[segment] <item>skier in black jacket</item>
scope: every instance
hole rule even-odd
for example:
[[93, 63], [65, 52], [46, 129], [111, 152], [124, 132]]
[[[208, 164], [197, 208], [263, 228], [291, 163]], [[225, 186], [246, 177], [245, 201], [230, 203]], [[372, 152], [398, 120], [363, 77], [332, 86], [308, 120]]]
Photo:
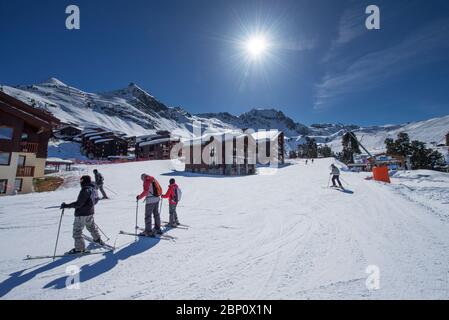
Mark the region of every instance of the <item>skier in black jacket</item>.
[[75, 241], [75, 248], [68, 252], [70, 254], [84, 253], [85, 249], [85, 243], [82, 234], [84, 227], [90, 232], [94, 241], [100, 245], [106, 244], [102, 240], [97, 226], [94, 220], [94, 214], [95, 212], [94, 207], [98, 201], [98, 196], [90, 176], [86, 175], [87, 176], [82, 176], [80, 180], [81, 188], [77, 201], [69, 204], [63, 203], [61, 205], [61, 209], [68, 208], [75, 208], [75, 218], [73, 228], [73, 237]]
[[97, 188], [98, 189], [99, 189], [103, 197], [102, 199], [109, 199], [105, 191], [103, 186], [104, 184], [104, 180], [103, 176], [99, 173], [97, 169], [96, 169], [94, 170], [93, 170], [95, 177], [95, 184]]

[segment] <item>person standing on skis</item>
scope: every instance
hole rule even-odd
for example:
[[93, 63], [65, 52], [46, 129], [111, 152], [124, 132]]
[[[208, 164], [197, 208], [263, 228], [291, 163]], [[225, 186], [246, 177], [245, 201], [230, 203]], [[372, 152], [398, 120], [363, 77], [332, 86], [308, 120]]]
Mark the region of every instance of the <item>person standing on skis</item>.
[[[161, 187], [155, 178], [146, 174], [142, 174], [141, 178], [143, 182], [143, 192], [135, 198], [138, 202], [141, 199], [145, 198], [146, 203], [145, 210], [145, 230], [139, 235], [146, 236], [162, 235], [161, 225], [161, 221], [160, 217], [159, 208], [160, 197], [162, 193]], [[155, 226], [154, 231], [152, 228], [152, 215], [155, 221], [154, 226]]]
[[337, 187], [336, 183], [335, 182], [337, 181], [341, 189], [342, 188], [343, 188], [342, 184], [341, 184], [339, 176], [340, 176], [340, 172], [338, 168], [333, 164], [331, 166], [331, 173], [330, 173], [332, 176], [332, 183], [333, 183], [332, 187]]
[[180, 224], [178, 218], [176, 210], [179, 200], [179, 188], [177, 184], [176, 183], [175, 179], [171, 178], [169, 182], [169, 186], [167, 191], [163, 196], [162, 194], [162, 198], [168, 198], [169, 202], [169, 221], [168, 226], [171, 227], [175, 228], [176, 227]]
[[104, 185], [104, 180], [103, 176], [99, 173], [97, 169], [95, 169], [93, 170], [95, 177], [95, 182], [97, 189], [99, 189], [103, 197], [102, 199], [109, 199], [106, 193], [105, 193], [103, 185]]
[[77, 201], [69, 204], [63, 203], [61, 205], [61, 209], [71, 208], [75, 208], [75, 218], [73, 228], [73, 237], [75, 241], [75, 248], [69, 251], [68, 254], [76, 254], [85, 252], [85, 243], [82, 234], [84, 227], [91, 233], [94, 242], [102, 246], [106, 244], [102, 240], [97, 226], [94, 220], [94, 214], [95, 212], [94, 207], [97, 203], [99, 199], [93, 183], [90, 176], [86, 175], [81, 177], [80, 181], [81, 189]]

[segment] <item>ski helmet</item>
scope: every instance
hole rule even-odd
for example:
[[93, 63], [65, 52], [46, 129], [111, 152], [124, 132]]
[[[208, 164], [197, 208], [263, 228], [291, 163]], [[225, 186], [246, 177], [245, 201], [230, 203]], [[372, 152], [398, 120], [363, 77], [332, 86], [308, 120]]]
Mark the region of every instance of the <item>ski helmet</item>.
[[172, 177], [169, 181], [170, 184], [175, 184], [175, 179], [173, 178]]

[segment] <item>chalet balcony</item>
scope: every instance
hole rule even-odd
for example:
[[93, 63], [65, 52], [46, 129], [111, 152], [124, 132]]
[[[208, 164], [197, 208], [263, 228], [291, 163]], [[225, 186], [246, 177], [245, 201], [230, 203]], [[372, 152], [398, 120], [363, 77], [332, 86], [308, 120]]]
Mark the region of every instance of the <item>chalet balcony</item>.
[[20, 152], [29, 153], [37, 153], [39, 145], [38, 143], [22, 142], [20, 145]]
[[17, 171], [16, 176], [19, 177], [34, 177], [35, 166], [19, 166], [18, 168], [17, 166]]

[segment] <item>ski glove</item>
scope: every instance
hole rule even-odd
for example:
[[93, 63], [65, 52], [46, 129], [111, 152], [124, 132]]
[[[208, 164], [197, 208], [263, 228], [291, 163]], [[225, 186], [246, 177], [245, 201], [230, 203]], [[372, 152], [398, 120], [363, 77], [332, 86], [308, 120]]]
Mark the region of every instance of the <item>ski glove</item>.
[[64, 209], [69, 207], [67, 205], [65, 202], [61, 204], [60, 209]]

